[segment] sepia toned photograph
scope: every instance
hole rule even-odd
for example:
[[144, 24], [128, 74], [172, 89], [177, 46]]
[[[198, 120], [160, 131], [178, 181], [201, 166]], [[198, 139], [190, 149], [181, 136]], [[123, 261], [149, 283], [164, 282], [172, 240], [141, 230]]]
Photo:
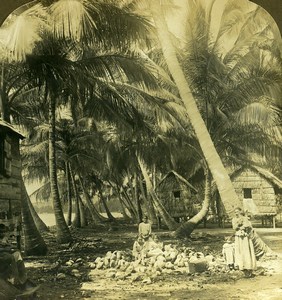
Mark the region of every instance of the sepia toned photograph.
[[0, 0], [0, 300], [132, 300], [230, 300], [282, 300], [282, 0]]

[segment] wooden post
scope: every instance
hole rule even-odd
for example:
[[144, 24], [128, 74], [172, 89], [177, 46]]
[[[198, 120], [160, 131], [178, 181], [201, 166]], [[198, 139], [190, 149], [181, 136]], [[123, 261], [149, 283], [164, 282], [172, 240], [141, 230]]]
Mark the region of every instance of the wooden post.
[[273, 215], [273, 228], [276, 228], [276, 217], [277, 216]]

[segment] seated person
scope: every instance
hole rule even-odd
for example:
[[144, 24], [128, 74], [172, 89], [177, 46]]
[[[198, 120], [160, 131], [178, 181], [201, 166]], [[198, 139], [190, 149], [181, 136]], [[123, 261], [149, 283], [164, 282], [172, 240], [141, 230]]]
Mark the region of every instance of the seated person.
[[157, 235], [153, 234], [152, 235], [145, 243], [143, 249], [144, 255], [148, 257], [155, 256], [156, 256], [162, 253], [163, 251], [162, 252], [163, 247], [163, 243], [159, 241]]
[[21, 254], [18, 250], [13, 248], [9, 242], [7, 235], [7, 230], [5, 224], [0, 224], [0, 277], [19, 287], [23, 286], [26, 281], [27, 277], [26, 276], [26, 272], [23, 260]]
[[142, 259], [143, 250], [144, 242], [143, 237], [142, 239], [139, 235], [133, 245], [132, 255], [134, 256], [135, 260]]
[[151, 235], [152, 232], [151, 225], [148, 221], [148, 217], [145, 215], [143, 218], [141, 223], [140, 223], [138, 228], [139, 236], [145, 240], [145, 241], [148, 240]]

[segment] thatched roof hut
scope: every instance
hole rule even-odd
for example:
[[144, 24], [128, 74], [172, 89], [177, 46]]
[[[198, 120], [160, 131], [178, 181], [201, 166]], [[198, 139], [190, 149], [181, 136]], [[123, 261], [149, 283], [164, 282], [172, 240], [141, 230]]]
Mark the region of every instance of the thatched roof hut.
[[195, 210], [194, 203], [196, 202], [196, 198], [197, 190], [183, 177], [174, 171], [170, 171], [170, 172], [166, 174], [160, 182], [157, 188], [157, 193], [160, 199], [169, 213], [170, 213], [172, 217], [176, 218], [185, 217], [190, 217], [195, 214]]
[[256, 216], [275, 216], [277, 213], [277, 207], [276, 202], [277, 194], [282, 193], [282, 182], [270, 172], [262, 168], [254, 166], [245, 166], [233, 172], [230, 176], [231, 180], [233, 183], [236, 192], [239, 198], [242, 202], [244, 209]]

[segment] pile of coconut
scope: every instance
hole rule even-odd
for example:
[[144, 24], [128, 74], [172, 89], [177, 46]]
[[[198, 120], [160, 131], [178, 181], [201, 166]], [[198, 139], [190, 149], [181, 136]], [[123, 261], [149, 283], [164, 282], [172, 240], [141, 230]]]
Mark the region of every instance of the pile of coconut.
[[226, 266], [222, 257], [209, 254], [205, 255], [201, 252], [196, 252], [194, 248], [184, 247], [186, 246], [178, 247], [175, 245], [169, 244], [160, 249], [155, 249], [147, 253], [145, 257], [136, 259], [131, 255], [130, 251], [108, 251], [104, 257], [97, 257], [94, 263], [89, 264], [92, 269], [103, 270], [107, 270], [106, 276], [109, 278], [122, 279], [128, 279], [132, 281], [142, 280], [145, 283], [150, 283], [153, 279], [162, 274], [187, 274], [207, 272], [207, 273], [216, 272], [221, 272], [226, 270]]

